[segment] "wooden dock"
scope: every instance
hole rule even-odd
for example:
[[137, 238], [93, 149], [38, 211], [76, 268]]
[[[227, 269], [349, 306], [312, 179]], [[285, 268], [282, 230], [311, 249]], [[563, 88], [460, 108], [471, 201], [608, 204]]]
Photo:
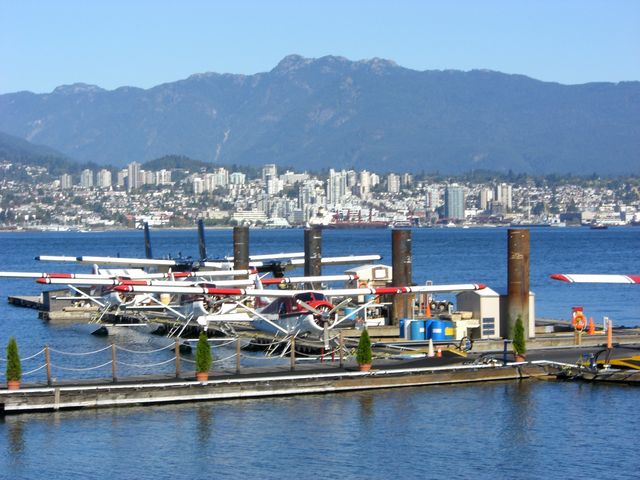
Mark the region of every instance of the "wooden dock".
[[492, 366], [484, 365], [453, 365], [455, 366], [380, 369], [364, 372], [334, 367], [322, 369], [314, 367], [299, 371], [278, 371], [247, 373], [240, 375], [227, 375], [211, 378], [207, 383], [181, 379], [128, 382], [107, 382], [24, 388], [17, 390], [0, 390], [0, 414], [8, 414], [71, 409], [94, 408], [232, 399], [349, 392], [358, 390], [455, 384], [461, 383], [517, 380], [534, 376], [547, 376], [542, 367], [533, 365]]

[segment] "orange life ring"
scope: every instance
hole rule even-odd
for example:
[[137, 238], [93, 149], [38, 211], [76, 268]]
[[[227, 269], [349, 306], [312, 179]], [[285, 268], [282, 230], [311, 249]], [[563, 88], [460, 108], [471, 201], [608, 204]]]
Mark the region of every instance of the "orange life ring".
[[585, 329], [587, 322], [586, 324], [586, 319], [585, 315], [581, 312], [577, 312], [573, 318], [572, 322], [574, 326], [577, 331], [581, 331]]
[[363, 281], [360, 281], [358, 285], [358, 288], [369, 288], [367, 282]]

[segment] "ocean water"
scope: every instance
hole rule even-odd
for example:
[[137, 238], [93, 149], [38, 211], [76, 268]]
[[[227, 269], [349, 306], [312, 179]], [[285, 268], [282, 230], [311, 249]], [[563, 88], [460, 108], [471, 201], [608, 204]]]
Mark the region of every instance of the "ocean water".
[[[639, 478], [640, 458], [633, 452], [639, 420], [636, 413], [639, 390], [631, 387], [530, 381], [416, 388], [331, 395], [206, 403], [0, 417], [0, 478], [25, 479], [56, 478], [266, 478], [492, 478], [576, 478], [580, 477]], [[640, 228], [599, 230], [567, 229], [531, 229], [531, 288], [536, 294], [536, 312], [540, 318], [569, 318], [572, 305], [582, 305], [597, 322], [606, 314], [618, 325], [640, 325], [640, 287], [631, 285], [570, 285], [548, 279], [550, 273], [640, 273]], [[439, 283], [481, 282], [501, 291], [506, 285], [506, 229], [428, 229], [412, 231], [414, 281]], [[143, 256], [144, 250], [141, 231], [73, 233], [0, 233], [2, 270], [57, 271], [88, 271], [86, 266], [34, 262], [36, 254]], [[91, 336], [86, 325], [52, 325], [38, 319], [34, 311], [14, 308], [2, 301], [0, 305], [0, 344], [5, 345], [9, 335], [17, 336], [22, 357], [38, 352], [45, 344], [58, 351], [83, 352], [102, 349], [115, 339]], [[383, 263], [391, 263], [391, 236], [389, 230], [327, 231], [323, 232], [323, 256], [380, 252]], [[303, 250], [302, 230], [251, 231], [251, 254]], [[196, 231], [151, 231], [155, 256], [197, 255]], [[164, 347], [164, 338], [125, 332], [114, 340], [132, 350], [148, 351]], [[232, 254], [232, 232], [228, 230], [207, 230], [209, 256]], [[31, 280], [0, 280], [0, 296], [38, 293], [41, 287]], [[55, 361], [73, 367], [78, 357], [53, 354]], [[55, 377], [84, 376], [83, 372], [58, 370]], [[167, 349], [152, 354], [152, 362], [171, 357]], [[340, 272], [343, 268], [336, 267], [325, 271]]]

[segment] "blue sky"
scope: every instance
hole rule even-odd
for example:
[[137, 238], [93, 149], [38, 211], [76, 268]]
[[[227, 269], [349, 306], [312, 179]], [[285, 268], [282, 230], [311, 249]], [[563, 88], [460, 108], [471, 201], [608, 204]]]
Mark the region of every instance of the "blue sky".
[[523, 74], [542, 80], [571, 84], [598, 81], [640, 80], [640, 1], [632, 0], [484, 0], [417, 1], [335, 0], [259, 1], [237, 0], [215, 1], [111, 0], [71, 1], [0, 0], [0, 94], [22, 90], [49, 92], [59, 85], [80, 82], [95, 84], [110, 90], [126, 84], [146, 88], [206, 71], [249, 74], [271, 70], [285, 55], [295, 53], [308, 57], [339, 55], [354, 60], [378, 57], [394, 60], [398, 65], [418, 70], [441, 69], [488, 69]]

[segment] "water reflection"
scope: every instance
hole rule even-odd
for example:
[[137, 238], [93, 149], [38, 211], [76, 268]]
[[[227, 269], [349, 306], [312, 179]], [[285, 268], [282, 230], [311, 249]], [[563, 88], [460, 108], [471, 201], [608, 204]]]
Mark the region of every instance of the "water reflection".
[[16, 418], [10, 418], [4, 422], [7, 426], [8, 431], [7, 442], [8, 452], [7, 452], [12, 463], [19, 465], [22, 463], [23, 455], [25, 451], [25, 441], [24, 428], [25, 424], [23, 420]]
[[196, 412], [196, 427], [199, 445], [208, 445], [211, 439], [213, 426], [213, 410], [210, 405], [199, 405]]

